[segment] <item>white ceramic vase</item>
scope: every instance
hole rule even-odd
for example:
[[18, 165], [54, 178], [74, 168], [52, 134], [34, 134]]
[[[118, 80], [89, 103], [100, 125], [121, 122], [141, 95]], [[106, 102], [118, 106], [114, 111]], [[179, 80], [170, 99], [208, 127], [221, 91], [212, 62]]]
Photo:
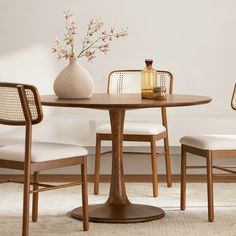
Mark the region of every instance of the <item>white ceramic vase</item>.
[[69, 65], [64, 68], [59, 74], [56, 79], [54, 83], [54, 91], [57, 97], [60, 98], [67, 99], [71, 99], [88, 98], [92, 96], [94, 89], [94, 83], [93, 79], [87, 70], [78, 63], [75, 57], [71, 57], [70, 60]]

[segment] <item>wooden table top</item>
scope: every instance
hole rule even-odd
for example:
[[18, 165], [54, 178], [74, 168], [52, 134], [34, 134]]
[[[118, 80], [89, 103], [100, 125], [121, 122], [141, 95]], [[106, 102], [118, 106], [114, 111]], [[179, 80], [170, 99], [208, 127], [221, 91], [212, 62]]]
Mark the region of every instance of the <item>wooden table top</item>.
[[67, 107], [79, 107], [83, 108], [104, 109], [112, 109], [116, 108], [123, 109], [121, 108], [128, 109], [150, 108], [159, 107], [169, 107], [188, 106], [204, 104], [208, 103], [212, 100], [210, 97], [202, 96], [192, 95], [172, 94], [167, 96], [167, 100], [161, 100], [163, 101], [152, 99], [142, 99], [140, 94], [108, 94], [103, 93], [99, 94], [93, 94], [91, 98], [85, 99], [59, 99], [54, 95], [45, 95], [41, 96], [42, 105], [50, 106]]

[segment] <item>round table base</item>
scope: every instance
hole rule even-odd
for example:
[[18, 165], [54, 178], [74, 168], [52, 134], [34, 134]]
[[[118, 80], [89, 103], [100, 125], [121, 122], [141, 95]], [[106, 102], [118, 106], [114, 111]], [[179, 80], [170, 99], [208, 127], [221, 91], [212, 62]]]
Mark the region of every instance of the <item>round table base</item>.
[[[93, 222], [108, 223], [122, 223], [143, 222], [155, 220], [162, 218], [165, 214], [163, 210], [157, 207], [147, 205], [133, 204], [129, 204], [120, 206], [115, 205], [103, 204], [100, 204], [96, 205], [90, 205], [89, 208], [89, 221]], [[80, 207], [75, 209], [71, 212], [71, 216], [77, 219], [82, 219], [82, 207]]]

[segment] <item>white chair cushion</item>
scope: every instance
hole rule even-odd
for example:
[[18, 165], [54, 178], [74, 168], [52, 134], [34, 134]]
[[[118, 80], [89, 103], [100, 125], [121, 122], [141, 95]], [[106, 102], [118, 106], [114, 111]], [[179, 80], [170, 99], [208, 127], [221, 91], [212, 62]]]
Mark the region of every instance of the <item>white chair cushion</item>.
[[[144, 135], [155, 135], [163, 132], [166, 131], [166, 128], [162, 125], [155, 123], [133, 122], [125, 122], [124, 125], [124, 134]], [[110, 134], [111, 132], [111, 128], [109, 123], [107, 124], [106, 124], [99, 126], [96, 130], [97, 133]]]
[[[39, 162], [48, 161], [66, 158], [78, 156], [84, 156], [88, 154], [87, 150], [84, 148], [79, 146], [66, 144], [52, 143], [40, 142], [36, 142], [32, 144], [32, 152], [31, 161], [34, 162]], [[24, 143], [22, 144], [9, 145], [4, 147], [0, 147], [0, 159], [7, 160], [24, 162]]]
[[194, 147], [205, 150], [236, 150], [236, 135], [203, 135], [199, 136], [187, 136], [183, 137], [180, 139], [180, 143], [186, 145]]
[[20, 144], [24, 143], [24, 139], [10, 138], [0, 138], [0, 146], [3, 146], [12, 145], [18, 144], [22, 143]]

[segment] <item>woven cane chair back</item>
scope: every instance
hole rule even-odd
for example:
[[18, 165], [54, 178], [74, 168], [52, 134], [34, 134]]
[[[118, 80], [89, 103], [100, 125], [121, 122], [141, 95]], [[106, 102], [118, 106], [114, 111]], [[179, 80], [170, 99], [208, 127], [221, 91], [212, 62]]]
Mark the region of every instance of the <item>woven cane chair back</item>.
[[43, 116], [41, 105], [37, 89], [33, 86], [29, 85], [16, 84], [10, 83], [5, 83], [1, 82], [0, 85], [0, 124], [13, 125], [26, 125], [26, 119], [27, 109], [30, 117], [27, 117], [31, 120], [32, 124], [37, 124], [42, 120]]
[[[108, 87], [107, 92], [112, 94], [117, 93], [115, 94], [124, 93], [141, 93], [141, 70], [117, 70], [119, 71], [114, 71], [110, 73], [108, 81]], [[157, 71], [157, 79], [159, 84], [161, 80], [165, 80], [165, 85], [167, 89], [167, 93], [172, 94], [173, 90], [173, 77], [171, 73], [167, 71]]]
[[231, 105], [234, 110], [236, 110], [236, 83], [234, 89], [234, 90], [231, 102]]

